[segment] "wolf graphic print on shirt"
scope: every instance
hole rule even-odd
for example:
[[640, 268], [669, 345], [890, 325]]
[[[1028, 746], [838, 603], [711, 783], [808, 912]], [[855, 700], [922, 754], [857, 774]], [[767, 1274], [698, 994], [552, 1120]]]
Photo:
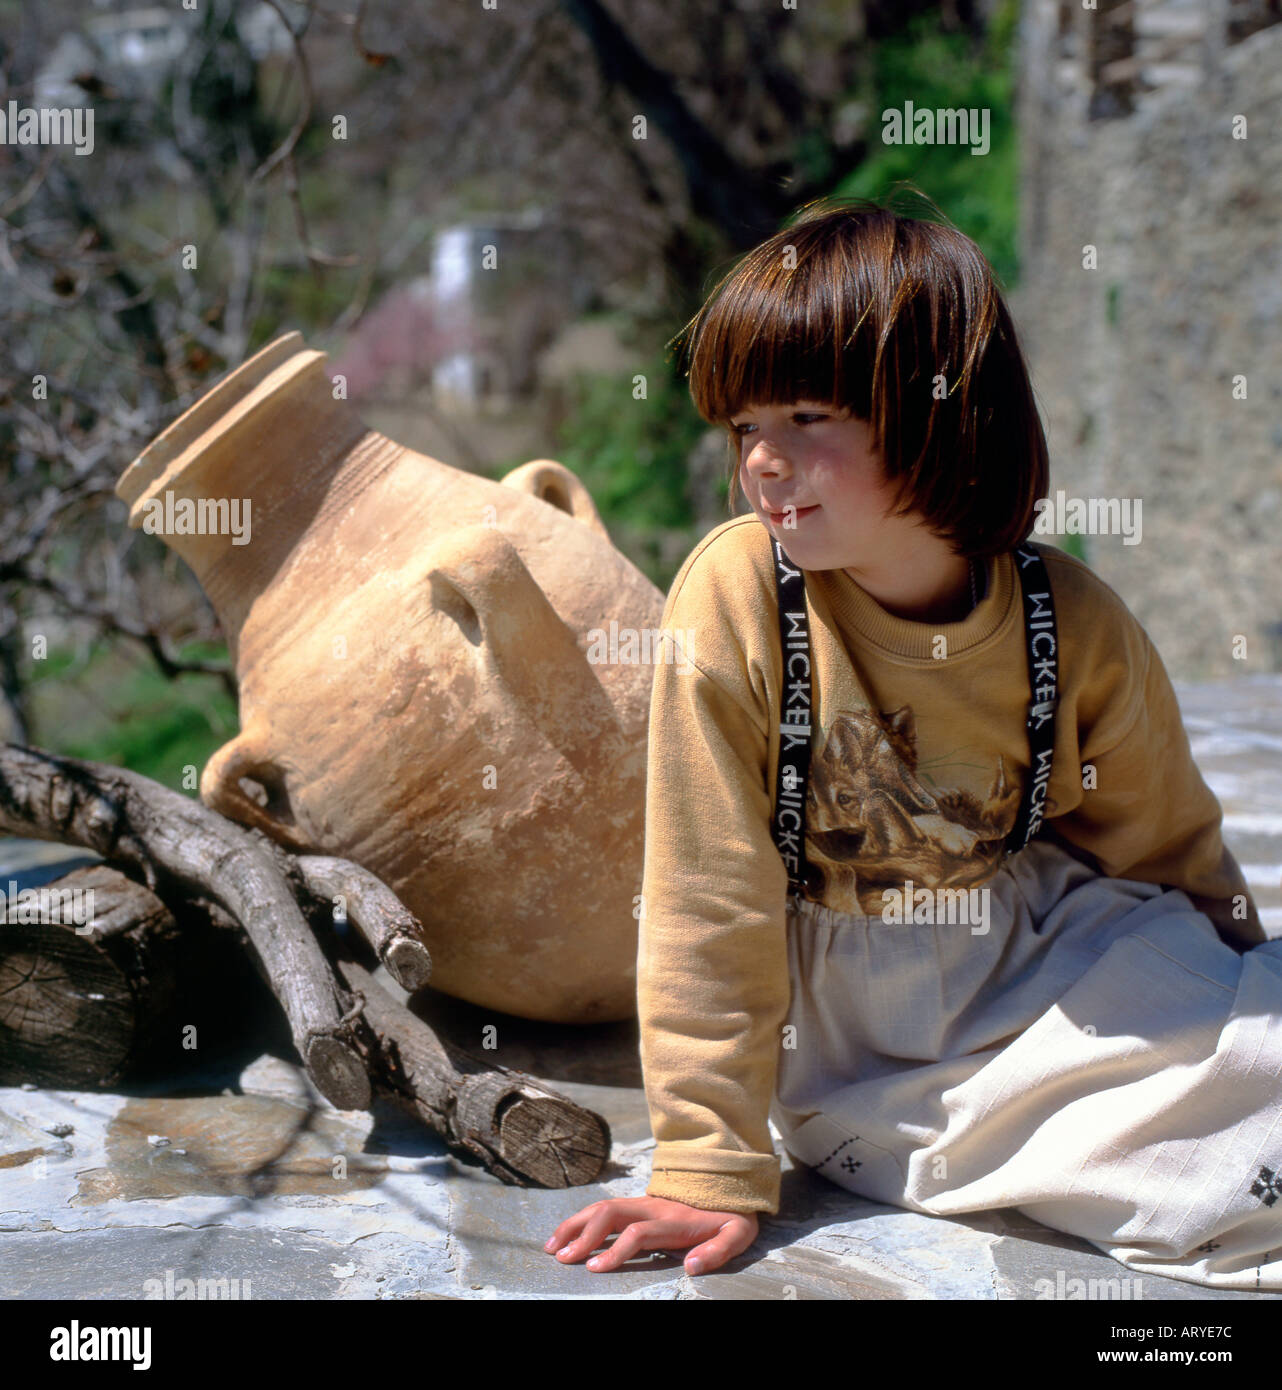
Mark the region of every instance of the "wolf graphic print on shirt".
[[890, 712], [844, 711], [836, 715], [812, 765], [807, 793], [806, 852], [813, 873], [822, 877], [822, 900], [836, 911], [879, 915], [884, 904], [884, 889], [899, 889], [907, 879], [929, 888], [966, 888], [986, 881], [1000, 862], [1017, 814], [1022, 788], [1008, 776], [1000, 754], [985, 798], [960, 788], [929, 788], [918, 775], [917, 740], [913, 710], [906, 705]]

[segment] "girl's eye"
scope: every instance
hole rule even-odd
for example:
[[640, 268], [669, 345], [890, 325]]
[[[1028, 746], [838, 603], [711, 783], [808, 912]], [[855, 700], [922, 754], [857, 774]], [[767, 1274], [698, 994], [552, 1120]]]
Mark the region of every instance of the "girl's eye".
[[[792, 418], [798, 424], [806, 424], [830, 418], [826, 413], [818, 412], [794, 412]], [[750, 430], [757, 427], [750, 423], [737, 424], [732, 422], [729, 426], [735, 434], [740, 437]]]

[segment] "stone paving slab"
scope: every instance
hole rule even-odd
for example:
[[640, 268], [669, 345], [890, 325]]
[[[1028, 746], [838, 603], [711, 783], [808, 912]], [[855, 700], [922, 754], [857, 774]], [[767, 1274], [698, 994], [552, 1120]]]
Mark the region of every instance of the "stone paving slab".
[[[1015, 1212], [982, 1213], [963, 1220], [934, 1218], [862, 1201], [784, 1159], [783, 1201], [777, 1218], [764, 1218], [755, 1244], [723, 1270], [691, 1280], [684, 1272], [680, 1254], [647, 1253], [608, 1275], [557, 1263], [541, 1246], [558, 1222], [595, 1199], [644, 1193], [652, 1139], [616, 1144], [601, 1182], [561, 1191], [511, 1188], [453, 1154], [400, 1111], [338, 1112], [314, 1092], [301, 1067], [265, 1054], [242, 1072], [238, 1094], [139, 1096], [0, 1088], [0, 1114], [55, 1143], [52, 1150], [0, 1171], [0, 1298], [142, 1299], [149, 1297], [216, 1297], [213, 1288], [255, 1298], [710, 1299], [1013, 1299], [1038, 1297], [1040, 1280], [1117, 1279], [1125, 1270], [1085, 1243], [1047, 1229]], [[1145, 1298], [1208, 1299], [1271, 1297], [1144, 1277]], [[643, 1091], [619, 1087], [612, 1106], [638, 1123], [645, 1114]], [[603, 1087], [543, 1077], [576, 1101], [590, 1102]], [[346, 1172], [334, 1173], [336, 1157], [346, 1158]]]
[[187, 1296], [196, 1299], [332, 1299], [338, 1297], [376, 1297], [380, 1285], [389, 1287], [387, 1270], [376, 1273], [364, 1250], [355, 1258], [348, 1244], [283, 1230], [210, 1226], [193, 1229], [172, 1225], [130, 1227], [60, 1233], [54, 1246], [48, 1233], [6, 1233], [0, 1237], [0, 1299], [129, 1300]]
[[1194, 758], [1224, 810], [1223, 835], [1243, 870], [1269, 936], [1282, 936], [1282, 675], [1255, 675], [1224, 682], [1192, 685], [1174, 684]]
[[19, 1167], [40, 1156], [49, 1154], [65, 1147], [61, 1138], [31, 1127], [11, 1116], [0, 1112], [0, 1169]]

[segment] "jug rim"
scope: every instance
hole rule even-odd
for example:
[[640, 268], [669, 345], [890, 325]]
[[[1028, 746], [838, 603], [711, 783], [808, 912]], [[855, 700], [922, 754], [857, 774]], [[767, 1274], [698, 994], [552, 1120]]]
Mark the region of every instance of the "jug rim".
[[176, 474], [206, 445], [215, 432], [222, 434], [254, 411], [299, 374], [327, 359], [328, 353], [305, 347], [301, 331], [291, 330], [278, 337], [223, 376], [148, 444], [123, 471], [115, 486], [115, 494], [131, 506], [147, 491], [169, 474]]

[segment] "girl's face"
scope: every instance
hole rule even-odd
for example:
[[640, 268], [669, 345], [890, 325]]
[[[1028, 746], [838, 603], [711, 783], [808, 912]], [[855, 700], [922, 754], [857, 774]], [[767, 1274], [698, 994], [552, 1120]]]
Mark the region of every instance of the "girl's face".
[[735, 413], [729, 421], [739, 439], [739, 481], [753, 510], [799, 568], [813, 570], [876, 567], [891, 560], [899, 551], [907, 531], [917, 529], [924, 519], [918, 514], [890, 515], [895, 488], [885, 481], [881, 456], [871, 449], [871, 426], [831, 403], [800, 399], [792, 404], [748, 406]]

